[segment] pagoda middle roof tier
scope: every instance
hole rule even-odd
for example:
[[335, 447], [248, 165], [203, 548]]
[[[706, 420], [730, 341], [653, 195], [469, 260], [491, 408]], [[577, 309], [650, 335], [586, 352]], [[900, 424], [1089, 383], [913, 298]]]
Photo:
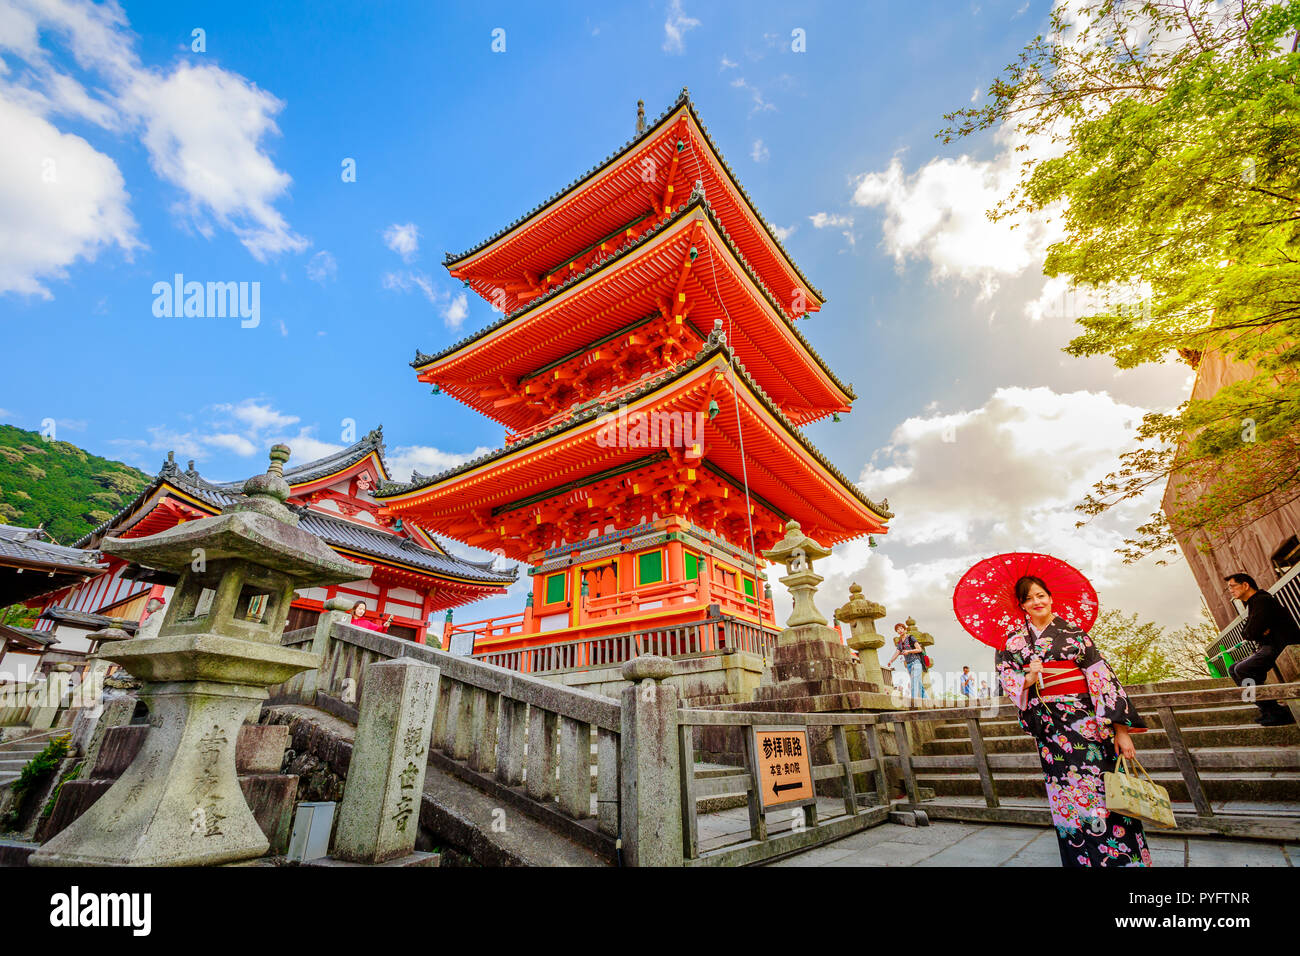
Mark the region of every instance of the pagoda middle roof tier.
[[[755, 514], [798, 519], [806, 532], [828, 546], [867, 534], [885, 533], [890, 514], [886, 503], [874, 503], [819, 452], [769, 398], [735, 357], [721, 334], [715, 331], [694, 359], [651, 380], [616, 403], [598, 404], [559, 424], [431, 478], [411, 483], [385, 483], [375, 495], [392, 515], [409, 515], [427, 527], [459, 540], [501, 530], [504, 515], [532, 519], [510, 526], [498, 545], [520, 559], [554, 545], [553, 541], [526, 535], [529, 530], [565, 519], [554, 511], [556, 501], [569, 500], [571, 508], [583, 508], [579, 487], [595, 478], [640, 469], [651, 459], [671, 459], [682, 473], [703, 469], [724, 477], [743, 494], [742, 480], [748, 485]], [[655, 415], [696, 424], [695, 444], [656, 448], [634, 434], [637, 421], [654, 420]], [[719, 404], [713, 417], [707, 416], [711, 400]], [[781, 527], [763, 528], [779, 538]], [[620, 420], [632, 425], [620, 433]]]
[[785, 303], [798, 295], [805, 311], [818, 312], [825, 298], [801, 272], [727, 164], [683, 88], [678, 100], [645, 130], [578, 179], [494, 235], [459, 255], [446, 254], [445, 264], [454, 277], [461, 278], [487, 300], [496, 303], [504, 292], [506, 310], [514, 310], [533, 298], [543, 278], [644, 214], [656, 216], [675, 206], [696, 181], [701, 182], [724, 223], [756, 271]]
[[848, 409], [856, 396], [827, 366], [779, 303], [759, 281], [722, 228], [708, 201], [697, 195], [661, 223], [544, 296], [434, 355], [418, 354], [412, 363], [421, 381], [431, 382], [466, 405], [519, 432], [535, 426], [554, 414], [524, 396], [521, 378], [533, 381], [603, 341], [611, 353], [630, 346], [629, 335], [645, 337], [647, 319], [677, 325], [688, 355], [696, 349], [717, 320], [723, 321], [739, 356], [771, 399], [798, 426]]

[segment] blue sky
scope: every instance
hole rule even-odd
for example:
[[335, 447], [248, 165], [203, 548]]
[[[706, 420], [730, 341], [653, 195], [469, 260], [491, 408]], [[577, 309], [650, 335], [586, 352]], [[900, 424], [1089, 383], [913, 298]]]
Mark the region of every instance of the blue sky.
[[[801, 329], [861, 398], [850, 416], [810, 427], [812, 439], [872, 496], [889, 497], [898, 517], [879, 550], [849, 544], [826, 562], [825, 611], [845, 601], [850, 579], [889, 607], [889, 622], [910, 613], [939, 637], [940, 667], [984, 661], [950, 614], [951, 587], [963, 567], [997, 550], [1047, 550], [1077, 562], [1097, 583], [1103, 602], [1173, 625], [1196, 619], [1199, 599], [1185, 565], [1122, 567], [1112, 550], [1154, 501], [1076, 532], [1071, 506], [1111, 466], [1142, 410], [1176, 405], [1190, 387], [1189, 369], [1176, 365], [1119, 374], [1104, 361], [1064, 357], [1072, 303], [1040, 275], [1048, 216], [1008, 228], [984, 221], [986, 200], [1012, 181], [1014, 140], [990, 136], [944, 148], [934, 137], [945, 112], [971, 103], [1047, 20], [1045, 0], [839, 4], [652, 2], [595, 7], [589, 4], [128, 3], [120, 7], [47, 0], [8, 0], [0, 25], [0, 135], [9, 146], [0, 160], [0, 323], [9, 360], [0, 390], [0, 420], [30, 428], [54, 418], [59, 437], [154, 473], [169, 448], [216, 480], [261, 471], [269, 443], [286, 439], [302, 462], [382, 422], [395, 471], [436, 471], [501, 442], [502, 429], [415, 381], [408, 364], [417, 347], [430, 353], [492, 321], [492, 310], [445, 275], [442, 253], [465, 250], [581, 175], [632, 136], [638, 98], [654, 118], [687, 86], [715, 142], [828, 305]], [[237, 318], [155, 317], [153, 286], [179, 273], [188, 280], [260, 282], [260, 324], [244, 329]], [[490, 616], [522, 603], [514, 596], [457, 616]], [[343, 182], [342, 163], [355, 160], [356, 182]]]

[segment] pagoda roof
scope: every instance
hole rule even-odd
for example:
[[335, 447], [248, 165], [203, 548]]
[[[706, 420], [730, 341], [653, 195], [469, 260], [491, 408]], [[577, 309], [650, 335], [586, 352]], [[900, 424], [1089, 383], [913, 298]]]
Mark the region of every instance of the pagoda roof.
[[[433, 477], [405, 483], [386, 482], [374, 493], [377, 500], [385, 501], [394, 512], [410, 512], [416, 509], [402, 506], [419, 500], [421, 491], [430, 491], [476, 472], [488, 473], [510, 458], [510, 468], [523, 468], [523, 462], [542, 454], [542, 447], [555, 445], [554, 440], [565, 433], [583, 431], [598, 419], [610, 420], [624, 405], [631, 411], [636, 402], [703, 372], [706, 376], [711, 362], [726, 379], [723, 369], [733, 368], [758, 407], [765, 411], [786, 445], [804, 453], [812, 462], [804, 466], [814, 473], [819, 469], [834, 480], [827, 485], [838, 486], [845, 494], [841, 499], [854, 502], [857, 527], [838, 526], [822, 521], [807, 525], [832, 544], [864, 534], [884, 532], [884, 522], [892, 516], [886, 502], [875, 503], [833, 465], [782, 412], [737, 359], [717, 328], [692, 360], [652, 378], [615, 401], [595, 404], [510, 446], [487, 453]], [[733, 420], [729, 413], [716, 420], [719, 428], [729, 429]], [[747, 459], [753, 476], [756, 471], [755, 448], [750, 448]], [[819, 501], [808, 508], [823, 509], [827, 503]], [[733, 472], [738, 476], [742, 470], [738, 460]], [[820, 497], [809, 487], [810, 501]]]
[[[810, 292], [809, 311], [817, 311], [825, 300], [824, 295], [810, 283], [778, 238], [773, 227], [765, 220], [714, 142], [700, 118], [687, 89], [683, 88], [676, 101], [642, 132], [569, 184], [500, 230], [462, 253], [445, 255], [444, 263], [453, 274], [470, 264], [470, 260], [486, 261], [500, 251], [503, 265], [519, 256], [507, 247], [517, 244], [529, 224], [545, 226], [553, 217], [559, 216], [575, 201], [581, 200], [582, 209], [573, 212], [580, 218], [590, 216], [609, 204], [606, 197], [595, 194], [582, 201], [583, 188], [633, 160], [637, 154], [664, 145], [659, 143], [683, 117], [689, 117], [703, 142], [709, 149], [725, 179], [715, 177], [711, 168], [699, 169], [698, 160], [693, 171], [696, 178], [706, 178], [710, 184], [728, 186], [727, 213], [733, 209], [740, 214], [737, 218], [750, 220], [762, 229], [752, 231], [755, 255], [763, 260], [758, 267], [770, 276], [783, 271]], [[736, 228], [753, 229], [737, 221]]]
[[[518, 568], [505, 572], [491, 570], [492, 561], [479, 563], [423, 547], [410, 539], [382, 528], [373, 528], [307, 507], [289, 504], [300, 515], [300, 526], [337, 550], [374, 562], [400, 564], [427, 574], [479, 584], [505, 586], [517, 579]], [[102, 539], [109, 530], [122, 526], [128, 530], [147, 517], [159, 501], [175, 493], [188, 500], [197, 512], [214, 515], [243, 500], [242, 483], [207, 481], [192, 466], [183, 473], [170, 455], [156, 478], [117, 514], [84, 537], [79, 544]], [[351, 447], [283, 473], [292, 489], [343, 471], [382, 449], [382, 436], [377, 428]]]
[[[753, 347], [745, 349], [747, 359], [773, 389], [781, 378], [790, 384], [781, 404], [788, 408], [794, 395], [808, 396], [819, 388], [821, 396], [809, 397], [810, 413], [796, 416], [801, 425], [846, 408], [857, 397], [850, 386], [842, 382], [798, 329], [797, 323], [765, 285], [723, 227], [709, 200], [695, 191], [686, 202], [640, 236], [633, 238], [539, 297], [433, 355], [418, 352], [411, 364], [419, 373], [434, 373], [433, 366], [489, 360], [483, 353], [501, 342], [502, 360], [531, 356], [539, 349], [562, 354], [581, 342], [562, 334], [575, 326], [559, 317], [564, 305], [550, 305], [598, 276], [628, 267], [669, 241], [682, 246], [682, 259], [690, 243], [689, 224], [692, 219], [706, 223], [715, 242], [728, 250], [736, 270], [758, 294], [756, 298], [781, 319], [761, 318], [739, 330]], [[517, 428], [532, 424], [527, 405], [508, 407], [504, 412], [475, 402], [472, 391], [460, 396], [451, 390], [454, 396], [501, 423]], [[701, 297], [703, 319], [728, 313], [712, 303], [717, 277], [714, 273], [704, 282], [707, 295]], [[628, 317], [604, 308], [601, 327], [590, 327], [589, 337], [613, 330]], [[530, 335], [531, 350], [511, 338], [554, 315], [556, 328]], [[811, 368], [817, 381], [791, 382], [787, 369]], [[535, 370], [525, 363], [509, 372], [522, 375]], [[641, 275], [637, 284], [644, 289], [647, 284]], [[741, 317], [754, 314], [747, 309]], [[540, 354], [537, 361], [546, 364]]]

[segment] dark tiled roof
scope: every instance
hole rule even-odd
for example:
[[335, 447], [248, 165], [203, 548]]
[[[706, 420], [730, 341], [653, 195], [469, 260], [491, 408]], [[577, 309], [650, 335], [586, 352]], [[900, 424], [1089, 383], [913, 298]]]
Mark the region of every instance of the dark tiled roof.
[[823, 293], [810, 283], [781, 242], [771, 224], [766, 221], [708, 133], [708, 128], [701, 120], [687, 90], [684, 86], [675, 102], [641, 133], [629, 140], [620, 148], [566, 186], [494, 234], [459, 255], [445, 254], [443, 263], [449, 267], [460, 261], [473, 255], [504, 236], [560, 198], [572, 191], [617, 161], [647, 138], [657, 134], [660, 127], [683, 103], [687, 105], [709, 146], [718, 159], [723, 169], [780, 252], [796, 274], [821, 301], [826, 302]]
[[99, 563], [95, 552], [59, 545], [47, 540], [43, 530], [0, 524], [0, 558], [54, 568], [64, 568], [76, 572], [93, 573], [103, 569], [106, 565]]
[[[385, 448], [382, 432], [382, 424], [354, 444], [337, 452], [298, 466], [285, 469], [283, 477], [291, 485], [306, 484], [339, 472], [361, 461], [373, 452], [377, 452], [386, 472], [388, 468], [383, 455]], [[237, 494], [242, 490], [243, 482], [220, 483], [218, 487]]]
[[[330, 544], [383, 560], [394, 560], [432, 572], [490, 584], [508, 584], [517, 579], [517, 567], [509, 572], [490, 571], [491, 561], [482, 564], [426, 549], [407, 538], [378, 529], [372, 529], [304, 507], [295, 507], [303, 528]], [[214, 483], [202, 478], [193, 468], [182, 472], [170, 456], [157, 476], [131, 503], [85, 538], [102, 533], [152, 495], [164, 481], [220, 511], [242, 499], [242, 482]], [[297, 477], [301, 474], [327, 475], [345, 466], [348, 459], [355, 463], [375, 449], [382, 451], [382, 433], [377, 429], [360, 442], [336, 454], [285, 472], [284, 477], [292, 484], [315, 479]]]
[[87, 627], [95, 630], [112, 626], [132, 633], [138, 628], [138, 622], [106, 615], [87, 612], [60, 606], [51, 606], [42, 613], [41, 618], [47, 618], [58, 622]]
[[417, 350], [415, 359], [410, 363], [413, 368], [418, 368], [458, 351], [467, 345], [514, 321], [530, 310], [539, 307], [571, 286], [584, 280], [590, 275], [611, 264], [689, 213], [698, 206], [702, 208], [748, 276], [778, 314], [789, 321], [791, 330], [800, 344], [804, 347], [834, 384], [852, 400], [857, 398], [851, 386], [842, 382], [798, 329], [796, 320], [787, 313], [778, 300], [765, 285], [734, 243], [702, 193], [693, 190], [689, 199], [674, 212], [637, 237], [628, 240], [603, 258], [594, 261], [585, 269], [569, 276], [561, 283], [512, 312], [503, 315], [477, 332], [467, 336], [432, 355], [427, 355]]
[[0, 624], [0, 639], [7, 637], [20, 643], [45, 647], [58, 643], [56, 638], [52, 633], [36, 631], [30, 628], [14, 625]]
[[473, 562], [423, 548], [410, 540], [331, 517], [305, 508], [299, 512], [302, 527], [333, 546], [363, 553], [379, 559], [387, 559], [437, 573], [493, 584], [506, 584], [517, 580], [518, 566], [508, 572], [498, 572], [491, 569], [494, 560]]
[[620, 395], [608, 403], [597, 403], [554, 425], [505, 448], [497, 449], [447, 470], [438, 475], [411, 482], [383, 482], [375, 494], [375, 498], [388, 498], [440, 483], [458, 474], [472, 470], [491, 461], [543, 441], [553, 435], [610, 413], [616, 413], [620, 405], [628, 404], [667, 383], [683, 376], [720, 353], [733, 363], [739, 375], [767, 409], [811, 455], [864, 504], [885, 519], [894, 517], [886, 502], [877, 503], [870, 499], [814, 446], [774, 403], [735, 356], [720, 330], [715, 329], [695, 357], [679, 366], [648, 379], [634, 391]]

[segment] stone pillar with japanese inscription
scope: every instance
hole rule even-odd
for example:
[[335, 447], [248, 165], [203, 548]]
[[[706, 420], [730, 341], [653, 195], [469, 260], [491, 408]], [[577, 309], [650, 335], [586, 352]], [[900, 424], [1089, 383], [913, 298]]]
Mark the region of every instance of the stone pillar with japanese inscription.
[[256, 716], [269, 688], [321, 663], [317, 655], [281, 646], [280, 639], [296, 589], [365, 579], [372, 569], [343, 560], [314, 535], [298, 527], [298, 516], [285, 506], [290, 490], [281, 473], [290, 449], [279, 444], [271, 450], [271, 468], [243, 484], [243, 495], [220, 515], [179, 524], [154, 536], [104, 540], [102, 550], [148, 567], [179, 572], [180, 578], [157, 635], [118, 641], [98, 654], [144, 682], [138, 693], [149, 709], [149, 730], [134, 761], [97, 802], [28, 859], [36, 866], [172, 866], [220, 864], [264, 856], [269, 846], [246, 801], [237, 778], [235, 748], [241, 724]]
[[379, 864], [412, 854], [419, 827], [419, 818], [432, 724], [437, 705], [440, 668], [411, 658], [369, 663], [365, 672], [357, 731], [337, 826], [333, 857], [352, 863]]

